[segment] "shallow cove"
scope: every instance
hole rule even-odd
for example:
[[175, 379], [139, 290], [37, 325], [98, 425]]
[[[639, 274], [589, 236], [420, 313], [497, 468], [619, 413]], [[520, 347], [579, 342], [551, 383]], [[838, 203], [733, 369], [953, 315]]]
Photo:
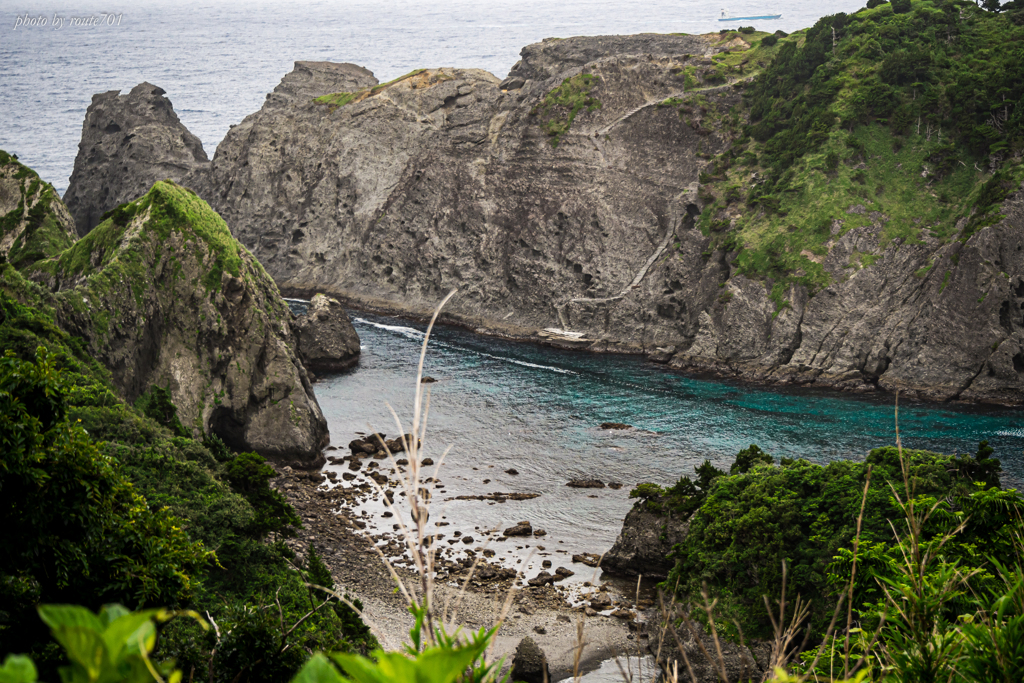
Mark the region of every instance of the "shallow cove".
[[[438, 326], [432, 337], [423, 373], [438, 380], [432, 384], [425, 454], [437, 460], [447, 446], [453, 447], [438, 478], [445, 485], [435, 490], [433, 520], [451, 524], [440, 531], [480, 535], [481, 531], [526, 520], [548, 532], [547, 538], [494, 544], [499, 557], [514, 565], [542, 545], [546, 548], [531, 561], [534, 575], [545, 557], [577, 572], [577, 579], [591, 579], [594, 570], [569, 561], [574, 552], [604, 553], [612, 545], [631, 504], [627, 492], [640, 481], [671, 484], [706, 459], [726, 469], [740, 449], [754, 442], [775, 457], [803, 457], [818, 463], [843, 458], [862, 459], [871, 448], [895, 443], [892, 395], [869, 397], [817, 390], [779, 390], [683, 376], [637, 357], [573, 352], [479, 336], [459, 328]], [[361, 362], [350, 372], [321, 378], [314, 390], [330, 426], [333, 445], [347, 452], [348, 442], [371, 427], [392, 437], [399, 432], [385, 404], [392, 405], [409, 431], [416, 365], [425, 325], [393, 318], [351, 313], [362, 342]], [[900, 429], [904, 446], [946, 452], [975, 452], [979, 440], [988, 439], [1003, 463], [1005, 486], [1024, 481], [1024, 412], [1018, 409], [949, 406], [900, 401]], [[444, 501], [458, 495], [493, 493], [497, 491], [541, 493], [537, 499], [496, 504], [488, 501]], [[567, 488], [571, 478], [590, 478], [625, 484], [621, 490]], [[388, 532], [394, 520], [379, 518], [384, 507], [371, 501], [360, 508]], [[601, 422], [623, 422], [635, 428], [627, 430], [601, 430]]]

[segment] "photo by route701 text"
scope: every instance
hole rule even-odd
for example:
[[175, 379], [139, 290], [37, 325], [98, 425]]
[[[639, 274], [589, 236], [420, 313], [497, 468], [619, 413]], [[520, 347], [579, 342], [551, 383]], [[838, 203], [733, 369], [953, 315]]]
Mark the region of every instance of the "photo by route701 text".
[[14, 31], [20, 28], [38, 28], [49, 27], [53, 30], [59, 30], [66, 27], [78, 28], [85, 27], [120, 26], [123, 18], [123, 13], [100, 13], [84, 16], [62, 16], [55, 13], [51, 19], [45, 15], [32, 16], [28, 13], [15, 17]]

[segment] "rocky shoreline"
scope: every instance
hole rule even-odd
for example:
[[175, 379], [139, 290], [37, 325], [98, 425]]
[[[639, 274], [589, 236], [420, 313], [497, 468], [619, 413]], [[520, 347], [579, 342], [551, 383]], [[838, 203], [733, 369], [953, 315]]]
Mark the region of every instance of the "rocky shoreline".
[[[752, 363], [735, 364], [703, 358], [674, 355], [674, 348], [648, 347], [637, 343], [611, 339], [593, 340], [554, 335], [542, 330], [511, 325], [481, 317], [463, 315], [445, 311], [439, 317], [437, 323], [466, 330], [481, 335], [519, 343], [529, 343], [564, 350], [603, 354], [617, 354], [643, 356], [646, 360], [661, 366], [667, 371], [698, 379], [720, 379], [751, 386], [770, 388], [798, 387], [802, 389], [836, 391], [846, 393], [895, 395], [895, 391], [881, 385], [877, 379], [866, 378], [859, 374], [833, 376], [811, 367], [768, 368]], [[425, 305], [421, 306], [390, 301], [323, 286], [312, 288], [282, 286], [281, 291], [285, 297], [307, 298], [321, 292], [341, 302], [347, 310], [400, 318], [426, 324], [430, 319], [434, 310]], [[1018, 408], [1022, 404], [1017, 398], [963, 397], [952, 398], [927, 391], [906, 390], [900, 389], [901, 399], [955, 405], [986, 405]]]
[[[566, 592], [548, 582], [524, 583], [515, 579], [515, 571], [481, 561], [463, 596], [460, 589], [469, 571], [461, 563], [447, 562], [437, 578], [434, 604], [460, 604], [454, 622], [469, 630], [493, 626], [509, 591], [516, 585], [510, 613], [493, 640], [492, 658], [507, 657], [506, 665], [510, 667], [513, 653], [524, 637], [531, 637], [547, 655], [553, 681], [572, 676], [578, 621], [583, 620], [586, 645], [581, 663], [583, 670], [593, 670], [604, 660], [623, 655], [647, 654], [648, 637], [645, 624], [652, 618], [653, 601], [642, 596], [638, 604], [622, 596], [608, 583], [595, 582], [589, 604], [575, 604]], [[278, 475], [270, 484], [284, 495], [303, 520], [303, 529], [286, 543], [300, 557], [304, 557], [311, 542], [331, 571], [337, 586], [363, 602], [365, 619], [385, 649], [396, 649], [405, 641], [413, 621], [387, 567], [373, 543], [386, 535], [374, 532], [366, 517], [353, 510], [356, 499], [371, 488], [362, 476], [331, 488], [331, 480], [321, 472], [297, 471], [288, 466], [275, 465]], [[392, 559], [398, 560], [397, 544], [385, 543], [381, 550]], [[398, 568], [397, 572], [402, 581], [419, 581], [411, 570]], [[608, 614], [601, 614], [590, 605], [602, 608]]]

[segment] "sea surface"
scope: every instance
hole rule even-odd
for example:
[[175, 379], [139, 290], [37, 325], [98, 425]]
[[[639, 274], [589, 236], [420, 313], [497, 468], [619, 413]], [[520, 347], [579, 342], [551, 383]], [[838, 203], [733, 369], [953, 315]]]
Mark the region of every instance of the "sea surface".
[[715, 4], [693, 0], [488, 0], [299, 0], [292, 2], [189, 0], [79, 0], [75, 2], [0, 0], [0, 149], [16, 154], [63, 194], [72, 171], [85, 112], [94, 94], [113, 90], [126, 91], [146, 80], [164, 89], [183, 123], [201, 139], [210, 157], [230, 126], [261, 107], [263, 100], [298, 59], [352, 62], [370, 69], [382, 83], [421, 67], [481, 68], [503, 78], [518, 59], [522, 47], [548, 37], [644, 33], [705, 33], [741, 24], [717, 22], [722, 7], [735, 16], [782, 13], [780, 20], [748, 22], [760, 29], [792, 31], [812, 25], [820, 16], [862, 8], [862, 0], [730, 0]]
[[[839, 459], [863, 459], [872, 448], [896, 443], [896, 414], [893, 395], [863, 396], [820, 390], [774, 390], [729, 382], [695, 379], [668, 371], [637, 356], [588, 354], [480, 336], [458, 328], [438, 326], [431, 338], [423, 373], [438, 380], [429, 385], [430, 399], [424, 455], [438, 461], [447, 448], [451, 448], [437, 476], [443, 486], [434, 489], [432, 520], [450, 523], [440, 531], [473, 535], [480, 547], [484, 532], [526, 520], [549, 533], [545, 538], [492, 544], [500, 559], [535, 576], [543, 558], [575, 570], [579, 580], [591, 580], [595, 571], [569, 561], [575, 552], [603, 553], [610, 548], [632, 503], [627, 494], [637, 483], [649, 481], [669, 486], [706, 459], [726, 470], [739, 450], [755, 443], [775, 457], [805, 458], [820, 464]], [[416, 371], [425, 324], [351, 312], [363, 349], [358, 366], [347, 373], [322, 377], [314, 387], [339, 455], [347, 455], [347, 444], [358, 435], [379, 432], [389, 438], [410, 431]], [[904, 447], [974, 454], [981, 439], [988, 439], [1004, 466], [1004, 485], [1017, 486], [1024, 480], [1024, 412], [1017, 410], [900, 402], [899, 429]], [[533, 500], [505, 502], [451, 500], [456, 496], [499, 492], [541, 493]], [[382, 518], [383, 504], [372, 501], [361, 508], [375, 528], [390, 531], [395, 520]], [[566, 483], [577, 477], [625, 484], [620, 490], [568, 488]], [[604, 422], [626, 423], [632, 430], [603, 430]], [[392, 408], [402, 421], [401, 431], [390, 414]], [[341, 474], [344, 466], [327, 466]], [[435, 475], [432, 467], [422, 477]]]

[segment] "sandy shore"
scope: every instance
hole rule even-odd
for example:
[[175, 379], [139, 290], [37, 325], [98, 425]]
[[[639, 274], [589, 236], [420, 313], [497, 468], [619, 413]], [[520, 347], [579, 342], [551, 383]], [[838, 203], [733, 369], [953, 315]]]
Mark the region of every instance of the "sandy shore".
[[[579, 621], [583, 622], [585, 646], [581, 663], [582, 670], [594, 670], [602, 660], [646, 650], [645, 634], [637, 632], [637, 623], [624, 615], [628, 610], [619, 610], [620, 616], [586, 615], [582, 606], [574, 607], [567, 603], [565, 592], [554, 586], [524, 586], [512, 579], [472, 582], [467, 591], [460, 590], [469, 571], [453, 572], [436, 586], [434, 601], [441, 611], [447, 604], [450, 623], [469, 629], [489, 628], [496, 623], [510, 590], [514, 590], [510, 611], [493, 641], [491, 659], [506, 657], [508, 665], [520, 640], [528, 635], [546, 652], [553, 681], [572, 676]], [[304, 527], [296, 538], [287, 543], [303, 558], [311, 541], [332, 572], [337, 587], [363, 602], [364, 617], [385, 649], [397, 649], [406, 641], [412, 622], [404, 595], [395, 591], [396, 584], [384, 562], [363, 530], [365, 522], [338, 513], [343, 490], [327, 491], [321, 472], [299, 472], [284, 468], [271, 485], [282, 492], [303, 519]], [[419, 579], [413, 573], [402, 570], [400, 578], [417, 586]]]

